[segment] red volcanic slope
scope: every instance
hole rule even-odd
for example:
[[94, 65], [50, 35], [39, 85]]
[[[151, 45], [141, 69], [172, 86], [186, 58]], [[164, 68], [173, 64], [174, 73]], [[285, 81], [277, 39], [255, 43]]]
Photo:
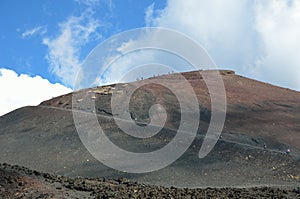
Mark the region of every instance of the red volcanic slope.
[[[258, 136], [291, 145], [300, 149], [300, 93], [289, 89], [279, 87], [240, 76], [229, 70], [221, 70], [220, 73], [225, 86], [227, 103], [227, 115], [225, 125], [225, 131], [235, 132], [252, 136]], [[201, 109], [206, 110], [210, 110], [210, 96], [205, 82], [201, 74], [215, 73], [217, 71], [193, 71], [180, 74], [163, 75], [141, 81], [140, 82], [150, 83], [142, 87], [142, 92], [133, 98], [132, 107], [133, 112], [137, 112], [137, 114], [148, 113], [148, 109], [151, 104], [145, 105], [145, 103], [160, 103], [167, 106], [167, 110], [169, 110], [169, 114], [173, 115], [173, 120], [168, 120], [167, 126], [172, 128], [178, 126], [178, 116], [174, 115], [178, 112], [179, 107], [174, 96], [170, 90], [177, 89], [186, 96], [186, 103], [188, 103], [191, 95], [179, 80], [182, 74], [189, 82], [192, 86], [197, 96]], [[58, 107], [72, 109], [72, 94], [68, 94], [42, 103], [42, 105]], [[98, 112], [100, 114], [105, 114], [105, 110], [110, 111], [110, 93], [107, 95], [96, 95], [96, 106], [99, 106], [102, 111]], [[122, 84], [121, 87], [126, 94], [126, 90], [132, 83], [128, 84]], [[168, 88], [165, 88], [157, 84], [157, 82], [172, 85]], [[85, 95], [89, 95], [88, 90], [79, 90]], [[145, 110], [139, 110], [143, 106]], [[139, 82], [135, 82], [134, 84], [139, 84]], [[117, 85], [111, 85], [112, 88]], [[149, 98], [155, 98], [154, 101]], [[205, 114], [201, 116], [207, 117]]]

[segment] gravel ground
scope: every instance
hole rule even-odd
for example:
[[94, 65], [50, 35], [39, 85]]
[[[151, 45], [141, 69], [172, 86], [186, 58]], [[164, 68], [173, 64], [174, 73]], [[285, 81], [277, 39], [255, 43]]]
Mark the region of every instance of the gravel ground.
[[24, 167], [1, 164], [0, 167], [0, 198], [12, 198], [16, 199], [27, 198], [300, 198], [300, 187], [262, 187], [240, 188], [208, 188], [202, 189], [198, 188], [194, 189], [184, 188], [168, 187], [149, 185], [131, 181], [124, 178], [115, 179], [95, 178], [72, 178], [61, 176], [53, 175], [36, 171], [30, 170]]

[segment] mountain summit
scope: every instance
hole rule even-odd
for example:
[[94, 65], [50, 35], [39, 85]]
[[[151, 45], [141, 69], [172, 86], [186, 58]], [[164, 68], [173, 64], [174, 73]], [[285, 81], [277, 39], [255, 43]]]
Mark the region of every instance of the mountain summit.
[[[223, 130], [217, 144], [206, 157], [199, 159], [198, 154], [207, 131], [211, 118], [211, 103], [210, 92], [201, 74], [208, 74], [212, 71], [195, 71], [178, 74], [162, 75], [131, 83], [124, 83], [84, 89], [43, 102], [38, 106], [21, 108], [5, 115], [0, 118], [0, 162], [4, 162], [28, 167], [34, 170], [73, 177], [77, 176], [86, 177], [104, 177], [113, 178], [124, 177], [141, 182], [159, 185], [186, 187], [206, 187], [278, 185], [282, 186], [299, 186], [300, 180], [300, 133], [300, 92], [278, 87], [240, 76], [229, 70], [219, 70], [220, 74], [225, 86], [227, 106], [226, 118]], [[190, 101], [192, 95], [178, 79], [183, 76], [193, 88], [198, 104], [197, 110], [190, 108], [185, 113], [192, 121], [194, 112], [200, 112], [199, 127], [194, 141], [184, 154], [172, 164], [160, 170], [142, 174], [134, 174], [117, 171], [106, 166], [94, 158], [88, 151], [82, 143], [76, 129], [73, 118], [73, 111], [94, 115], [108, 138], [122, 149], [136, 153], [145, 153], [161, 149], [175, 138], [182, 116], [180, 103], [173, 91], [175, 89], [185, 97], [181, 100], [189, 106]], [[146, 139], [136, 138], [123, 132], [115, 122], [122, 116], [121, 104], [116, 105], [114, 113], [111, 107], [111, 100], [113, 95], [126, 96], [130, 88], [140, 84], [144, 84], [134, 91], [129, 102], [129, 120], [142, 128], [152, 122], [151, 118], [160, 117], [159, 112], [151, 116], [149, 111], [153, 105], [160, 104], [167, 114], [163, 129], [155, 135]], [[135, 162], [129, 159], [121, 164], [134, 166]], [[169, 87], [163, 87], [161, 83], [168, 83]], [[91, 106], [87, 102], [91, 102], [96, 106]]]

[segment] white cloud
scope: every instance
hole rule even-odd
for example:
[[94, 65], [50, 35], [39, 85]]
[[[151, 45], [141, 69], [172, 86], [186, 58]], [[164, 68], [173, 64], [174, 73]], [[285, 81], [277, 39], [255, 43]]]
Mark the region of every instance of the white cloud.
[[154, 4], [153, 2], [150, 6], [149, 5], [145, 11], [145, 22], [146, 26], [151, 26], [153, 16], [154, 12]]
[[153, 4], [146, 10], [145, 24], [153, 26], [158, 26], [172, 28], [188, 35], [204, 46], [220, 68], [230, 68], [236, 70], [238, 73], [272, 83], [300, 90], [300, 81], [299, 76], [300, 70], [300, 61], [296, 52], [300, 52], [300, 17], [300, 2], [295, 0], [269, 0], [265, 1], [239, 0], [227, 0], [226, 3], [221, 0], [188, 0], [184, 1], [178, 0], [168, 0], [167, 5], [163, 10], [153, 10]]
[[[108, 84], [127, 81], [133, 81], [141, 77], [145, 78], [160, 74], [166, 74], [172, 71], [181, 71], [196, 70], [187, 60], [197, 58], [205, 55], [199, 55], [199, 49], [195, 49], [187, 53], [185, 43], [190, 41], [183, 36], [172, 31], [157, 28], [159, 29], [138, 29], [127, 32], [124, 33], [107, 41], [96, 47], [84, 64], [84, 75], [88, 81], [77, 82], [80, 88], [96, 84]], [[195, 64], [209, 68], [213, 68], [206, 58]], [[162, 67], [152, 67], [159, 65]]]
[[203, 0], [189, 0], [185, 1], [177, 0], [169, 0], [165, 9], [159, 12], [157, 17], [148, 18], [146, 21], [151, 21], [151, 25], [172, 28], [188, 35], [205, 47], [215, 60], [219, 66], [246, 66], [253, 59], [254, 55], [250, 53], [254, 47], [253, 44], [253, 27], [251, 27], [251, 21], [249, 12], [244, 12], [252, 9], [248, 1], [232, 0], [227, 0], [225, 4], [223, 0], [213, 0], [209, 1]]
[[300, 47], [300, 1], [283, 1], [273, 0], [262, 3], [256, 5], [255, 13], [256, 17], [256, 28], [261, 38], [264, 54], [257, 64], [257, 76], [262, 79], [287, 87], [300, 90], [300, 61], [299, 57]]
[[99, 4], [99, 0], [76, 0], [74, 1], [80, 4], [83, 4], [89, 6], [93, 6]]
[[36, 34], [43, 35], [47, 32], [47, 28], [44, 26], [40, 26], [24, 31], [21, 36], [22, 36], [23, 39], [36, 35]]
[[80, 68], [82, 61], [80, 57], [82, 47], [88, 43], [92, 40], [97, 40], [102, 36], [96, 31], [100, 26], [99, 20], [93, 18], [93, 10], [88, 9], [79, 16], [72, 16], [68, 18], [64, 23], [59, 24], [60, 34], [53, 38], [44, 38], [42, 43], [48, 46], [48, 52], [46, 57], [50, 65], [50, 69], [61, 79], [63, 83], [70, 86], [73, 85], [76, 75]]
[[62, 85], [57, 83], [53, 84], [39, 76], [31, 77], [25, 74], [18, 75], [17, 73], [11, 70], [3, 68], [0, 68], [0, 91], [1, 95], [0, 104], [0, 116], [18, 108], [29, 105], [37, 105], [43, 101], [60, 95], [72, 92], [72, 90]]

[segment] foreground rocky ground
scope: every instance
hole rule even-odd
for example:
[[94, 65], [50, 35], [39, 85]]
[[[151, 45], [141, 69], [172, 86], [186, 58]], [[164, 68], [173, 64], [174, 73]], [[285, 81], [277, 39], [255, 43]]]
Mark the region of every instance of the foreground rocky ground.
[[0, 164], [0, 197], [3, 198], [59, 198], [300, 198], [300, 187], [262, 187], [240, 188], [212, 188], [198, 189], [181, 188], [157, 186], [138, 183], [122, 178], [116, 179], [94, 178], [72, 178], [54, 175], [31, 170], [24, 167], [6, 164]]

